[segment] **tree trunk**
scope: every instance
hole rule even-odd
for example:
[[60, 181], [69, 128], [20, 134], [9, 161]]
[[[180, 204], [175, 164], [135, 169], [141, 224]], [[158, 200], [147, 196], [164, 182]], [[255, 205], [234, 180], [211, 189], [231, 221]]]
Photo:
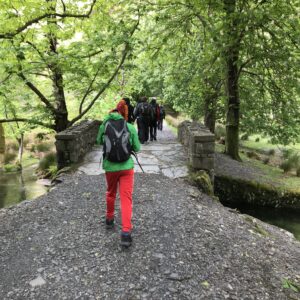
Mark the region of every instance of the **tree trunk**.
[[5, 137], [4, 128], [2, 123], [0, 123], [0, 165], [2, 164], [4, 160], [5, 146]]
[[[56, 132], [60, 132], [64, 130], [68, 127], [68, 114], [65, 97], [63, 83], [63, 75], [62, 70], [57, 60], [53, 59], [51, 64], [48, 65], [52, 73], [52, 77], [53, 93], [55, 99], [56, 109], [57, 111], [54, 116], [55, 120], [55, 128]], [[49, 55], [53, 58], [58, 57], [57, 46], [57, 37], [55, 31], [52, 30], [48, 35], [49, 45]], [[55, 16], [52, 16], [48, 22], [48, 24], [57, 27], [57, 20]], [[52, 2], [51, 10], [56, 12], [56, 0], [45, 0], [48, 2]]]
[[234, 15], [236, 8], [236, 0], [224, 0], [224, 6], [226, 13], [226, 19], [227, 25], [226, 31], [227, 37], [227, 41], [225, 53], [226, 67], [226, 79], [227, 101], [226, 130], [226, 138], [225, 153], [235, 160], [240, 160], [239, 153], [239, 115], [240, 103], [239, 98], [238, 75], [239, 42], [237, 32], [237, 23], [236, 19]]
[[18, 162], [21, 168], [22, 168], [22, 160], [24, 145], [23, 140], [24, 142], [24, 135], [22, 132], [20, 135], [20, 138], [17, 139], [19, 147], [18, 154]]
[[0, 123], [0, 154], [4, 154], [5, 152], [5, 137], [4, 128], [2, 123]]
[[204, 113], [205, 111], [204, 120], [204, 124], [213, 134], [215, 130], [216, 114], [216, 98], [214, 95], [208, 94], [204, 102]]

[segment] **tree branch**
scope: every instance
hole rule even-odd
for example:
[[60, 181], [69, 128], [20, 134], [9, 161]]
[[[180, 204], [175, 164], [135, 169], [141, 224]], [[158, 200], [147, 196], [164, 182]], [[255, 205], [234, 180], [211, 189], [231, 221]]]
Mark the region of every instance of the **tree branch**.
[[55, 127], [56, 126], [49, 124], [48, 124], [38, 121], [28, 119], [24, 118], [15, 118], [13, 119], [0, 119], [0, 123], [18, 122], [24, 122], [33, 124], [42, 126], [48, 128], [53, 129], [54, 131]]
[[[129, 44], [130, 43], [126, 42], [120, 62], [113, 73], [109, 79], [100, 90], [90, 103], [78, 116], [74, 118], [69, 122], [69, 126], [73, 125], [73, 124], [84, 116], [92, 107], [96, 101], [105, 90], [106, 90], [117, 74], [125, 61], [126, 58], [129, 50]], [[139, 24], [139, 17], [138, 20], [134, 27], [132, 29], [129, 36], [131, 37], [133, 35]]]
[[101, 68], [100, 65], [95, 75], [94, 76], [94, 77], [90, 83], [88, 88], [85, 93], [81, 101], [79, 109], [79, 114], [83, 113], [82, 112], [82, 110], [83, 104], [86, 98], [89, 94], [91, 92], [92, 86], [98, 75], [100, 71]]
[[73, 125], [74, 123], [80, 119], [89, 111], [96, 101], [105, 90], [106, 90], [117, 74], [119, 70], [123, 64], [126, 58], [128, 51], [128, 44], [126, 44], [120, 63], [118, 65], [112, 75], [109, 79], [104, 85], [94, 98], [86, 108], [76, 117], [69, 122], [69, 126]]
[[57, 111], [50, 102], [40, 91], [34, 84], [27, 80], [27, 79], [23, 73], [21, 72], [20, 71], [18, 75], [25, 83], [39, 98], [52, 112], [52, 113], [57, 114]]
[[4, 33], [0, 34], [0, 39], [10, 39], [14, 37], [16, 35], [25, 30], [30, 26], [46, 18], [51, 17], [55, 17], [65, 18], [69, 17], [76, 18], [88, 18], [91, 14], [93, 10], [93, 8], [97, 0], [93, 0], [92, 4], [89, 10], [86, 14], [78, 14], [66, 13], [66, 12], [62, 14], [60, 13], [46, 13], [40, 16], [28, 21], [23, 25], [16, 29], [15, 32]]

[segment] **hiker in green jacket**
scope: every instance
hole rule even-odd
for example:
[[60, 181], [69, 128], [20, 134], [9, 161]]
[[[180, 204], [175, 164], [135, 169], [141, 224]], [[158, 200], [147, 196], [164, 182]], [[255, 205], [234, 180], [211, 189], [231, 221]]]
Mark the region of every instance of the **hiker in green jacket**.
[[133, 125], [126, 122], [122, 116], [118, 112], [116, 108], [105, 118], [99, 129], [97, 137], [97, 144], [102, 144], [104, 153], [103, 162], [102, 166], [105, 171], [107, 185], [106, 198], [106, 228], [109, 229], [114, 227], [114, 209], [117, 190], [119, 184], [119, 190], [121, 205], [122, 230], [121, 235], [121, 246], [129, 247], [132, 242], [131, 232], [132, 228], [131, 220], [132, 216], [132, 198], [134, 178], [134, 162], [130, 154], [132, 149], [135, 153], [140, 150], [140, 144], [136, 130]]

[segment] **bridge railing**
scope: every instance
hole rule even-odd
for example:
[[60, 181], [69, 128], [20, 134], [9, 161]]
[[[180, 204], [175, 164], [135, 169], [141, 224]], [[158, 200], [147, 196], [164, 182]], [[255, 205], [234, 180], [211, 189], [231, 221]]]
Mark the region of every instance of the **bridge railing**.
[[99, 127], [102, 122], [95, 120], [85, 120], [59, 133], [55, 136], [56, 140], [57, 164], [58, 168], [60, 169], [64, 167], [80, 161], [86, 153], [90, 151], [95, 144], [96, 139]]
[[192, 168], [198, 170], [203, 170], [207, 171], [213, 181], [214, 175], [215, 149], [215, 138], [214, 134], [209, 131], [208, 128], [197, 122], [185, 121], [178, 125], [178, 139], [187, 149], [189, 162]]

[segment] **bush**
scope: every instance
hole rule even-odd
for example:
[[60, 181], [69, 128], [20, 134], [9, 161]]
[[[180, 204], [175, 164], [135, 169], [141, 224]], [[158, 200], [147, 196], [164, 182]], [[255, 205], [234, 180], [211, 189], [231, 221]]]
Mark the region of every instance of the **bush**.
[[6, 151], [10, 152], [9, 151], [11, 150], [16, 151], [18, 151], [19, 147], [18, 143], [11, 141], [7, 143], [6, 146]]
[[263, 163], [266, 164], [268, 164], [270, 162], [270, 158], [268, 157], [267, 157], [263, 159]]
[[17, 164], [16, 165], [14, 164], [6, 164], [3, 166], [4, 172], [14, 172], [19, 171], [21, 170], [21, 166]]
[[40, 132], [36, 134], [35, 138], [40, 141], [42, 141], [46, 139], [47, 139], [47, 134], [43, 132]]
[[47, 154], [40, 160], [38, 168], [39, 170], [44, 171], [48, 170], [50, 167], [51, 166], [56, 165], [56, 153], [55, 153], [52, 152]]
[[242, 135], [240, 139], [244, 141], [250, 140], [249, 139], [249, 134], [246, 133]]
[[260, 140], [260, 138], [256, 138], [255, 141], [255, 142], [259, 142]]
[[13, 161], [14, 161], [17, 156], [17, 153], [13, 152], [6, 152], [4, 155], [4, 164], [7, 164]]
[[269, 155], [271, 156], [275, 154], [275, 149], [270, 149], [268, 152]]
[[221, 125], [217, 124], [219, 125], [216, 125], [215, 130], [215, 139], [218, 140], [222, 138], [223, 136], [225, 139], [226, 134], [226, 130], [225, 126]]
[[250, 158], [251, 158], [255, 159], [260, 160], [260, 156], [254, 151], [250, 151], [245, 154]]
[[50, 143], [40, 143], [42, 144], [37, 144], [36, 147], [36, 151], [41, 152], [45, 152], [50, 151], [50, 150], [52, 146], [52, 144]]
[[297, 178], [298, 177], [300, 177], [300, 167], [298, 167], [296, 171]]
[[288, 160], [286, 160], [282, 162], [279, 167], [285, 172], [283, 173], [286, 173], [292, 170], [293, 166]]

